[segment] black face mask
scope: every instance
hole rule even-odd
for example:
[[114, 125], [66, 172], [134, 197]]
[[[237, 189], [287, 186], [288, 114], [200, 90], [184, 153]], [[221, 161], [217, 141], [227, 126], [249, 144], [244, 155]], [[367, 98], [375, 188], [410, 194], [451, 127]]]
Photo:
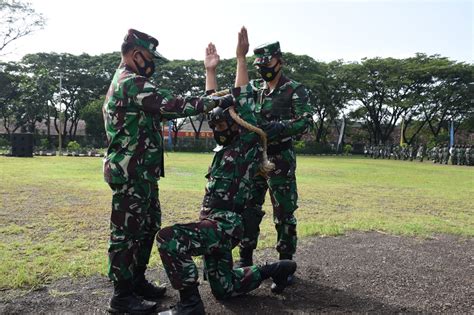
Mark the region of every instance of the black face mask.
[[276, 72], [275, 69], [280, 63], [280, 61], [278, 61], [273, 67], [259, 66], [259, 70], [260, 74], [264, 81], [268, 82], [273, 80], [279, 72], [281, 70], [281, 66]]
[[[148, 61], [141, 52], [136, 53], [139, 54], [143, 60], [144, 61], [144, 65], [142, 68], [135, 60], [134, 62], [140, 75], [144, 76], [148, 78], [152, 76], [152, 75], [155, 71], [155, 64], [153, 60], [152, 61]], [[151, 67], [151, 71], [147, 73], [147, 70], [150, 69]]]
[[224, 146], [226, 146], [230, 144], [233, 140], [239, 133], [239, 131], [237, 130], [233, 130], [230, 128], [225, 129], [227, 130], [219, 131], [213, 130], [213, 135], [215, 140], [217, 144]]

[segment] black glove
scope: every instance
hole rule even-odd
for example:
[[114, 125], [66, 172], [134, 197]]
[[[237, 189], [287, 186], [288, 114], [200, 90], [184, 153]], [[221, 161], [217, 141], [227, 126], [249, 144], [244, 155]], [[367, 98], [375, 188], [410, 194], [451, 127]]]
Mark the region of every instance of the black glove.
[[285, 128], [285, 126], [284, 124], [280, 122], [274, 121], [275, 122], [270, 122], [263, 125], [262, 126], [263, 131], [266, 133], [267, 137], [269, 140], [273, 140], [277, 138]]
[[216, 102], [218, 107], [222, 108], [224, 110], [234, 105], [235, 101], [235, 100], [232, 94], [227, 94], [227, 95], [220, 97], [213, 97], [214, 101]]

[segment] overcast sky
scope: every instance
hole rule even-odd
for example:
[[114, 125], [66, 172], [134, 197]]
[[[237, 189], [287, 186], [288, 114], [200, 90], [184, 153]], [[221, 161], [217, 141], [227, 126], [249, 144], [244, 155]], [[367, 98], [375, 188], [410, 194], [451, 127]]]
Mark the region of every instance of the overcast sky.
[[322, 61], [341, 59], [348, 61], [357, 61], [364, 57], [393, 57], [400, 58], [412, 56], [417, 52], [442, 55], [454, 60], [474, 62], [473, 41], [474, 29], [472, 0], [449, 0], [439, 1], [417, 0], [382, 1], [356, 0], [335, 1], [323, 0], [277, 0], [271, 1], [248, 0], [232, 1], [196, 0], [192, 1], [174, 0], [79, 0], [60, 1], [56, 0], [29, 0], [35, 9], [47, 18], [46, 28], [15, 42], [8, 50], [12, 53], [0, 58], [4, 60], [17, 60], [27, 53], [50, 52], [79, 54], [84, 52], [92, 55], [117, 51], [128, 28], [135, 28], [156, 37], [160, 43], [158, 51], [169, 59], [203, 59], [204, 50], [208, 42], [214, 42], [222, 58], [234, 58], [237, 33], [243, 24], [248, 30], [251, 49], [265, 42], [279, 40], [282, 50], [296, 54], [305, 54]]

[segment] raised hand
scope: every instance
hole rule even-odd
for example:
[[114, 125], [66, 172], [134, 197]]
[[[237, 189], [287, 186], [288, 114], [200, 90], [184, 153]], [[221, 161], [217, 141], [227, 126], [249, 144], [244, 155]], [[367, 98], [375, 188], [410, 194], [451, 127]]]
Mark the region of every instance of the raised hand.
[[249, 50], [249, 44], [247, 32], [246, 28], [243, 26], [238, 34], [238, 42], [236, 50], [236, 57], [239, 58], [245, 58], [245, 57]]
[[249, 84], [249, 79], [247, 66], [246, 55], [249, 49], [249, 44], [247, 32], [246, 28], [243, 26], [238, 34], [238, 41], [236, 51], [237, 62], [236, 75], [234, 86], [239, 87]]
[[207, 48], [206, 49], [206, 53], [204, 61], [205, 68], [208, 70], [215, 70], [220, 61], [220, 57], [217, 53], [216, 47], [213, 43], [209, 43]]

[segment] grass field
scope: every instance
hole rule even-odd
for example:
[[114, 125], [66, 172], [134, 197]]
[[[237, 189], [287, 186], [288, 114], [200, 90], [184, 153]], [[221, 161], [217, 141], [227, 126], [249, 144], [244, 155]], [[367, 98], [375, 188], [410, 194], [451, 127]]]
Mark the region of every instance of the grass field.
[[[63, 276], [83, 276], [105, 272], [111, 192], [102, 179], [100, 158], [47, 157], [23, 158], [0, 157], [0, 289], [35, 287]], [[446, 233], [469, 237], [474, 236], [474, 168], [414, 162], [376, 160], [360, 158], [317, 157], [300, 156], [298, 160], [298, 184], [300, 199], [297, 212], [299, 236], [316, 235], [338, 235], [350, 230], [376, 230], [394, 234], [413, 235], [424, 237], [439, 233]], [[212, 158], [212, 154], [169, 153], [166, 157], [166, 177], [160, 181], [160, 197], [163, 213], [163, 226], [178, 222], [193, 221], [197, 219], [205, 183], [204, 175]], [[259, 247], [274, 246], [275, 234], [272, 222], [269, 198], [267, 200]], [[160, 263], [155, 249], [152, 255], [152, 266]]]

